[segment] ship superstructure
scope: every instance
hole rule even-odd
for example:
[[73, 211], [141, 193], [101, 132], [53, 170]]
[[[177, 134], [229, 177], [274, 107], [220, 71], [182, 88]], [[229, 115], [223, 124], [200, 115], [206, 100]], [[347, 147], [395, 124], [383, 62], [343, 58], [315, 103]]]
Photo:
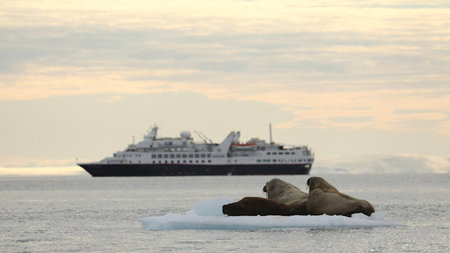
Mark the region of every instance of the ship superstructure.
[[287, 174], [309, 174], [315, 156], [307, 146], [296, 146], [288, 147], [272, 142], [268, 143], [258, 138], [253, 138], [245, 143], [239, 142], [240, 132], [233, 131], [219, 144], [213, 142], [200, 132], [196, 132], [203, 142], [195, 143], [189, 131], [182, 131], [179, 138], [157, 138], [158, 127], [154, 126], [144, 137], [144, 139], [136, 144], [130, 144], [125, 150], [114, 153], [112, 157], [108, 157], [96, 163], [78, 163], [82, 167], [93, 176], [171, 176], [194, 175], [264, 175]]

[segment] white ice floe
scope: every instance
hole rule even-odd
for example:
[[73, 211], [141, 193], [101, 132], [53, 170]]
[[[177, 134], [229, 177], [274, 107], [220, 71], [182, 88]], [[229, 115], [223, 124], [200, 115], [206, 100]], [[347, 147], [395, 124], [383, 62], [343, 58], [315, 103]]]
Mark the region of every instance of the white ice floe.
[[232, 202], [232, 200], [225, 198], [220, 198], [200, 202], [195, 204], [193, 209], [183, 214], [167, 214], [163, 216], [148, 217], [140, 220], [143, 224], [143, 228], [149, 230], [245, 230], [268, 229], [303, 228], [345, 228], [368, 227], [395, 226], [399, 225], [392, 222], [384, 221], [384, 215], [380, 213], [374, 213], [369, 217], [363, 214], [355, 214], [351, 217], [322, 215], [318, 216], [238, 216], [230, 217], [222, 214], [222, 205]]

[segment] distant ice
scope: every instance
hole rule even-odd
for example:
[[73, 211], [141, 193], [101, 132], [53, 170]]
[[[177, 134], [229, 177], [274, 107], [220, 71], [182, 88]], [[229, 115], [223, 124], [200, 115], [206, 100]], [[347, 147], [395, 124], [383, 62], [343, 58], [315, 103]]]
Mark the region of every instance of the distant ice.
[[363, 214], [355, 214], [351, 217], [322, 215], [320, 216], [238, 216], [230, 217], [222, 214], [222, 205], [232, 202], [229, 198], [219, 198], [203, 201], [195, 204], [193, 209], [183, 214], [167, 214], [163, 216], [148, 217], [140, 220], [143, 224], [143, 228], [147, 230], [245, 230], [268, 229], [299, 228], [345, 228], [368, 227], [395, 226], [399, 225], [392, 222], [384, 221], [384, 215], [380, 213], [374, 213], [369, 217]]
[[225, 197], [221, 197], [223, 198], [219, 198], [207, 200], [195, 203], [193, 209], [185, 213], [188, 215], [207, 216], [224, 216], [222, 212], [222, 206], [226, 204], [228, 204], [234, 202], [234, 201], [229, 198]]

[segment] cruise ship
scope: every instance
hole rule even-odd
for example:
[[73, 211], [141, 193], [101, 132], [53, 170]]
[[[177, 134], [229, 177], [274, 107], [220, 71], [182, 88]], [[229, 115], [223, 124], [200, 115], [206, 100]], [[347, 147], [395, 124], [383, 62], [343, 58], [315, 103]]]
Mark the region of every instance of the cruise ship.
[[157, 138], [158, 126], [153, 126], [144, 137], [144, 139], [136, 144], [130, 144], [125, 150], [114, 153], [112, 157], [108, 157], [98, 162], [88, 163], [77, 163], [94, 177], [151, 176], [184, 176], [207, 175], [275, 175], [298, 174], [309, 174], [314, 160], [314, 155], [308, 146], [286, 146], [272, 142], [272, 131], [270, 126], [270, 143], [258, 138], [253, 138], [244, 143], [239, 142], [240, 131], [231, 131], [221, 143], [214, 143], [202, 133], [195, 131], [202, 142], [195, 142], [189, 131], [182, 131], [179, 138]]

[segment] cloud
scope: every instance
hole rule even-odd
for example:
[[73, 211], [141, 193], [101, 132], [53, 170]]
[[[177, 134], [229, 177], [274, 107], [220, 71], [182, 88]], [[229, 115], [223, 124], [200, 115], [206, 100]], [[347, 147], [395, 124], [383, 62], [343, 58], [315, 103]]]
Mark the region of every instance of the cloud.
[[[418, 42], [410, 46], [389, 37], [375, 38], [355, 33], [289, 32], [270, 31], [259, 34], [228, 32], [224, 34], [216, 32], [198, 35], [181, 30], [147, 28], [140, 30], [109, 29], [96, 25], [92, 27], [67, 29], [62, 27], [39, 27], [33, 33], [29, 27], [4, 30], [9, 36], [6, 40], [8, 47], [3, 50], [9, 57], [1, 64], [5, 71], [0, 76], [0, 100], [33, 99], [54, 96], [115, 93], [117, 97], [122, 94], [173, 91], [186, 91], [204, 94], [213, 99], [231, 98], [269, 103], [281, 106], [297, 115], [288, 125], [294, 127], [307, 121], [320, 123], [314, 127], [374, 128], [391, 131], [401, 131], [416, 128], [449, 136], [446, 116], [449, 112], [448, 64], [437, 64], [445, 62], [445, 54], [439, 49], [429, 55], [422, 50], [437, 44], [412, 35]], [[417, 127], [412, 119], [419, 119], [423, 122], [433, 120], [435, 128]], [[419, 115], [397, 114], [399, 110], [419, 110], [429, 110]], [[404, 51], [416, 58], [412, 60], [399, 55]], [[374, 119], [370, 121], [354, 121], [364, 117]], [[20, 41], [33, 41], [33, 43], [17, 43]], [[355, 107], [368, 109], [354, 111]], [[430, 63], [437, 68], [429, 69]]]
[[75, 160], [60, 159], [38, 158], [18, 156], [6, 156], [2, 155], [4, 156], [0, 156], [0, 167], [7, 168], [20, 168], [20, 167], [24, 168], [28, 167], [33, 168], [38, 167], [42, 168], [47, 167], [61, 167], [74, 166]]
[[22, 167], [17, 167], [13, 168], [5, 167], [0, 167], [0, 176], [45, 176], [56, 175], [60, 176], [64, 175], [68, 176], [69, 175], [86, 175], [87, 173], [78, 167]]
[[241, 101], [262, 103], [284, 111], [291, 117], [275, 123], [273, 127], [286, 130], [303, 128], [318, 129], [371, 130], [408, 133], [413, 139], [431, 132], [448, 139], [450, 135], [450, 68], [449, 7], [447, 1], [435, 1], [426, 4], [422, 1], [337, 1], [263, 1], [256, 1], [167, 1], [94, 1], [76, 5], [69, 1], [3, 1], [1, 5], [0, 28], [0, 101], [6, 101], [77, 97], [81, 101], [88, 95], [97, 95], [99, 99], [116, 102], [131, 94], [152, 94], [185, 92], [205, 95], [211, 100]]
[[313, 168], [313, 173], [340, 173], [363, 174], [371, 173], [376, 174], [405, 173], [450, 173], [450, 157], [419, 155], [413, 155], [406, 154], [402, 155], [370, 155], [348, 156], [339, 156], [317, 161]]
[[[357, 174], [391, 174], [414, 173], [450, 173], [450, 157], [411, 155], [406, 154], [402, 155], [366, 155], [344, 156], [317, 159], [310, 174], [342, 173]], [[14, 166], [8, 166], [8, 163], [0, 164], [0, 175], [75, 175], [86, 174], [83, 170], [67, 160], [45, 160], [34, 158], [16, 158], [14, 160]], [[12, 161], [11, 157], [6, 159]], [[1, 157], [2, 161], [6, 157]]]
[[84, 170], [77, 166], [74, 166], [76, 160], [42, 158], [30, 157], [8, 156], [0, 156], [0, 176], [32, 176], [55, 175], [81, 175], [85, 174]]

